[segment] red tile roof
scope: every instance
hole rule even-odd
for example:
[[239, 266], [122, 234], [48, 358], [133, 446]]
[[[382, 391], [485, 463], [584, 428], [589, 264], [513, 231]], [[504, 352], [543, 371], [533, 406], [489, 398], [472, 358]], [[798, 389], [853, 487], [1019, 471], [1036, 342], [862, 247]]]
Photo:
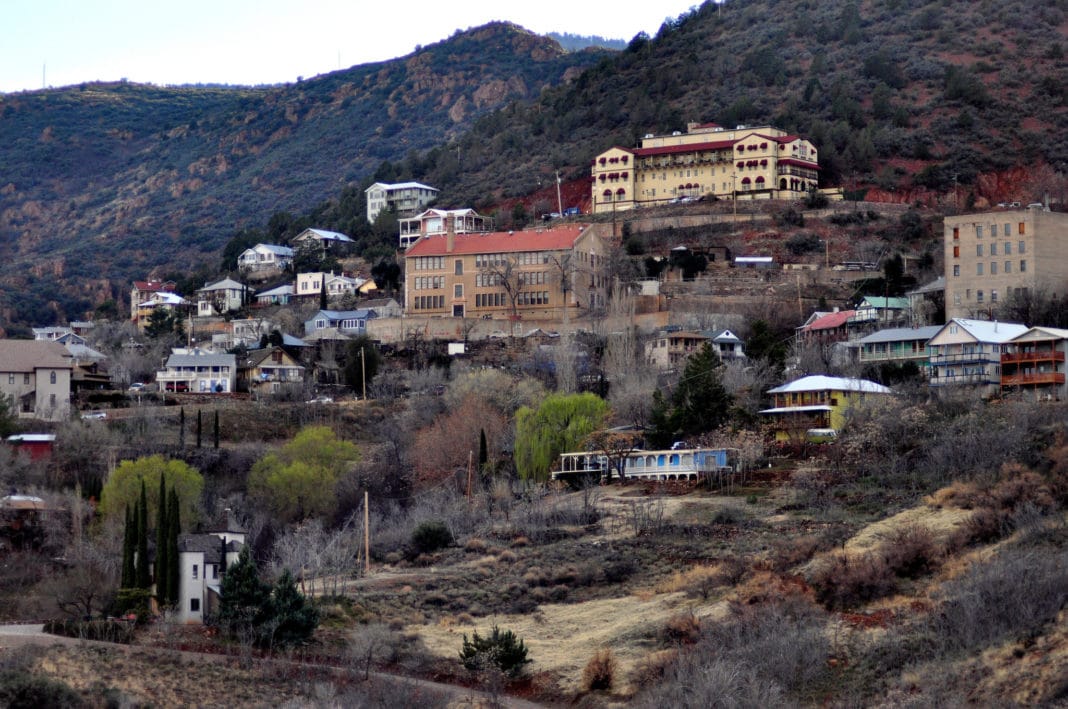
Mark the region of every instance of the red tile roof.
[[722, 140], [719, 141], [647, 148], [634, 149], [632, 153], [638, 156], [649, 156], [711, 150], [719, 150], [732, 148], [737, 141], [733, 140]]
[[457, 234], [454, 238], [454, 247], [451, 252], [447, 251], [447, 235], [435, 235], [423, 237], [405, 252], [405, 258], [422, 256], [459, 255], [490, 253], [506, 253], [526, 251], [557, 251], [571, 248], [588, 225], [564, 225], [551, 228], [510, 232], [501, 232], [466, 234]]

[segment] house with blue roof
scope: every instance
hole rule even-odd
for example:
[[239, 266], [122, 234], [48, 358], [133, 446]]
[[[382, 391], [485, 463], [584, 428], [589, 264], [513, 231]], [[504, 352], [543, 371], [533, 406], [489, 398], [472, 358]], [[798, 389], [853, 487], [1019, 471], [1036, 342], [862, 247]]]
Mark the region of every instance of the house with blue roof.
[[310, 335], [319, 331], [328, 330], [335, 330], [341, 334], [348, 335], [360, 335], [366, 332], [367, 321], [379, 317], [374, 309], [342, 310], [320, 310], [310, 319], [304, 322], [305, 335]]

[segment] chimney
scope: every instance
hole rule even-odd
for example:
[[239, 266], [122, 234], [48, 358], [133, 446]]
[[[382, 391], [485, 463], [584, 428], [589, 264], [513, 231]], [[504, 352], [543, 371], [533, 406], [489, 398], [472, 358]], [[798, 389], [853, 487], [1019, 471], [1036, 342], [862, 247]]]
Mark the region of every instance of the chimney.
[[456, 231], [455, 226], [455, 221], [452, 219], [446, 218], [447, 227], [446, 230], [446, 249], [448, 253], [454, 252]]

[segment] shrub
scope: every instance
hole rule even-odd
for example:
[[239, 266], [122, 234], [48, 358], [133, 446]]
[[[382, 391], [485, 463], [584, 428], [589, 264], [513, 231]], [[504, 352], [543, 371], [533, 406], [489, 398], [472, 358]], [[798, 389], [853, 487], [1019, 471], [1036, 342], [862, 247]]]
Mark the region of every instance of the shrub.
[[78, 693], [63, 682], [33, 675], [25, 671], [6, 670], [0, 673], [0, 706], [9, 707], [80, 707], [87, 706]]
[[433, 520], [420, 523], [411, 534], [411, 543], [415, 552], [419, 554], [431, 553], [449, 546], [453, 543], [453, 537], [448, 527], [442, 522], [438, 520]]
[[898, 529], [889, 537], [884, 555], [888, 565], [899, 577], [916, 578], [931, 572], [939, 566], [941, 559], [941, 554], [929, 529], [922, 526], [915, 525]]
[[610, 649], [603, 649], [597, 651], [588, 662], [583, 671], [583, 686], [587, 691], [612, 690], [617, 663]]
[[94, 640], [126, 644], [132, 642], [134, 635], [134, 626], [128, 623], [113, 621], [87, 621], [65, 620], [53, 620], [44, 624], [43, 632], [51, 634], [87, 640]]
[[510, 630], [501, 630], [494, 625], [488, 637], [482, 637], [475, 631], [470, 642], [465, 633], [460, 654], [460, 659], [464, 667], [472, 671], [482, 671], [488, 669], [496, 669], [510, 677], [518, 677], [524, 670], [525, 665], [529, 663], [528, 652], [523, 640], [519, 638]]
[[897, 583], [894, 572], [883, 557], [868, 554], [862, 557], [853, 557], [843, 554], [835, 554], [823, 568], [816, 572], [810, 582], [815, 591], [817, 601], [829, 609], [834, 610], [852, 608], [872, 600], [889, 595], [896, 591]]
[[664, 627], [662, 633], [665, 640], [673, 644], [693, 644], [699, 639], [701, 628], [700, 622], [693, 613], [680, 613], [669, 618]]

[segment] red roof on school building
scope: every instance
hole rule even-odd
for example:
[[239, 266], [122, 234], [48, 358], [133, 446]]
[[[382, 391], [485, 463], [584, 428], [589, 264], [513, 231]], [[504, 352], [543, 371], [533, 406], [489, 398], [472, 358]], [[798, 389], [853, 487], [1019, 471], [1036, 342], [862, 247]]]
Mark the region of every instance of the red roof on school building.
[[503, 232], [460, 234], [454, 236], [454, 246], [451, 252], [447, 250], [448, 235], [435, 235], [422, 237], [404, 253], [406, 258], [426, 256], [482, 254], [483, 253], [505, 253], [529, 251], [557, 251], [571, 248], [588, 225], [575, 225], [554, 226], [550, 228]]

